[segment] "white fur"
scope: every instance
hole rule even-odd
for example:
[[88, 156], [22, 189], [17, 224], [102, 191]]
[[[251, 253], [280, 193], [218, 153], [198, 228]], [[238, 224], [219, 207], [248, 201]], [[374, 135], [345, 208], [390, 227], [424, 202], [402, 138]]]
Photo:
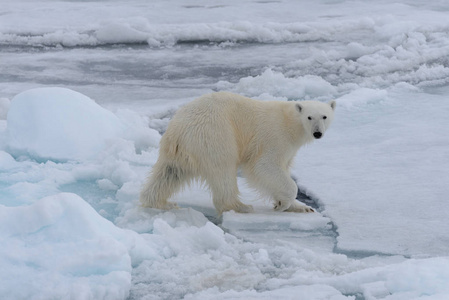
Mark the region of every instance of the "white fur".
[[324, 134], [333, 118], [335, 102], [327, 104], [316, 101], [287, 102], [269, 101], [259, 101], [226, 92], [220, 92], [203, 96], [186, 105], [175, 114], [161, 140], [159, 157], [140, 195], [141, 205], [162, 209], [171, 209], [177, 205], [167, 201], [172, 195], [180, 190], [184, 184], [196, 179], [206, 182], [212, 191], [214, 205], [219, 213], [230, 210], [241, 212], [250, 212], [253, 208], [240, 202], [237, 184], [237, 168], [241, 168], [249, 183], [259, 190], [268, 194], [274, 201], [276, 210], [285, 211], [308, 212], [312, 210], [296, 201], [297, 186], [290, 176], [289, 168], [293, 158], [300, 147], [314, 139], [313, 134], [317, 132]]

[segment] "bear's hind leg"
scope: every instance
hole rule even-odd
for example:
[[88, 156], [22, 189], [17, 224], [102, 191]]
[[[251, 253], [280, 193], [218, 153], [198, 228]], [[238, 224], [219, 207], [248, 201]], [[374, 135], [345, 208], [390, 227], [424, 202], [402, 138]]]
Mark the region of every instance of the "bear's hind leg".
[[243, 203], [239, 200], [239, 193], [237, 183], [237, 170], [225, 170], [214, 170], [216, 174], [209, 174], [208, 178], [205, 179], [210, 188], [212, 193], [214, 205], [220, 216], [223, 212], [233, 210], [242, 213], [248, 213], [253, 211], [252, 205], [247, 205]]
[[182, 186], [189, 178], [188, 174], [182, 169], [175, 164], [161, 163], [160, 160], [154, 165], [150, 176], [147, 180], [140, 194], [140, 201], [142, 205], [141, 206], [167, 210], [179, 207], [176, 204], [168, 201], [169, 198], [180, 190]]

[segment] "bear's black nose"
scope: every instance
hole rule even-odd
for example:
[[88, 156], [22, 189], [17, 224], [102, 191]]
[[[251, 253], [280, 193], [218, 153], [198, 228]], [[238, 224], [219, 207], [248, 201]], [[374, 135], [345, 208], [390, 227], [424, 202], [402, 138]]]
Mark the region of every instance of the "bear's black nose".
[[322, 137], [322, 133], [320, 132], [314, 132], [313, 135], [316, 139], [318, 139]]

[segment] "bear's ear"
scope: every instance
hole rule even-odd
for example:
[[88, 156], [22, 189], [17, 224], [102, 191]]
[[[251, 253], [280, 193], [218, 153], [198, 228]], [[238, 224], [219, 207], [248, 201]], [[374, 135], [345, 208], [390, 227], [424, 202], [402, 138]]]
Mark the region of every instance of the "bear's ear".
[[336, 105], [336, 101], [334, 100], [333, 100], [329, 102], [330, 107], [331, 105], [332, 110], [335, 110]]
[[299, 110], [297, 111], [301, 113], [302, 112], [302, 108], [301, 104], [297, 103], [296, 105], [296, 109]]

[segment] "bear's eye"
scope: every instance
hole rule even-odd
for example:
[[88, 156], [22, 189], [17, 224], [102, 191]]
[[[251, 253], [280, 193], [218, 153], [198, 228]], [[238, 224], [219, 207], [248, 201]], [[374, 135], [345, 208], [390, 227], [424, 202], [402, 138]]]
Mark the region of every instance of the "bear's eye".
[[310, 116], [308, 116], [308, 120], [312, 120], [312, 117]]
[[327, 119], [327, 116], [323, 116], [323, 119]]

